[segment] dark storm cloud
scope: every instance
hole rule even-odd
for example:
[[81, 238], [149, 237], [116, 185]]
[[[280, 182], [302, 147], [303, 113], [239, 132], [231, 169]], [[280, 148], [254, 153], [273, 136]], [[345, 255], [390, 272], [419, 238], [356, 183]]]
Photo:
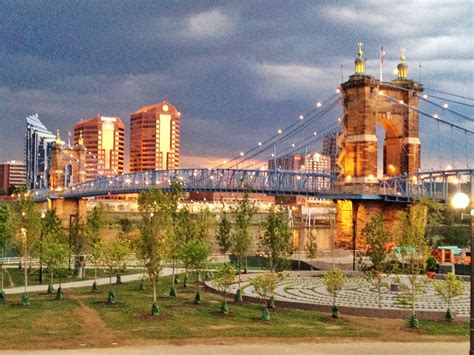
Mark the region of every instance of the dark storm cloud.
[[246, 2], [224, 1], [214, 2], [124, 1], [0, 1], [0, 124], [11, 128], [0, 130], [0, 160], [21, 158], [25, 116], [37, 112], [48, 127], [68, 131], [79, 118], [97, 114], [120, 115], [127, 124], [130, 113], [143, 105], [167, 99], [182, 111], [182, 150], [184, 155], [231, 156], [273, 134], [277, 127], [284, 127], [300, 114], [311, 109], [315, 101], [331, 95], [340, 81], [340, 67], [342, 63], [345, 79], [352, 72], [357, 40], [364, 41], [364, 56], [368, 58], [367, 71], [377, 76], [379, 46], [383, 44], [387, 51], [385, 74], [389, 78], [398, 61], [401, 46], [406, 48], [411, 77], [418, 79], [418, 66], [422, 64], [422, 79], [426, 86], [467, 94], [472, 92], [473, 35], [473, 6], [471, 2], [394, 2], [272, 1]]

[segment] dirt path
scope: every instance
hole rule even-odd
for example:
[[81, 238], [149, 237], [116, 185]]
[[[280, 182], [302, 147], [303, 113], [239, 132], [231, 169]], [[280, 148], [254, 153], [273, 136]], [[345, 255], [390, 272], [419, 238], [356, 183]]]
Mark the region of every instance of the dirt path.
[[[109, 329], [94, 309], [88, 306], [78, 297], [71, 295], [70, 298], [75, 299], [81, 305], [75, 310], [75, 314], [80, 320], [81, 328], [84, 333], [82, 337], [83, 341], [77, 346], [82, 347], [108, 347], [117, 345], [120, 340], [120, 334]], [[121, 341], [122, 345], [123, 341]]]

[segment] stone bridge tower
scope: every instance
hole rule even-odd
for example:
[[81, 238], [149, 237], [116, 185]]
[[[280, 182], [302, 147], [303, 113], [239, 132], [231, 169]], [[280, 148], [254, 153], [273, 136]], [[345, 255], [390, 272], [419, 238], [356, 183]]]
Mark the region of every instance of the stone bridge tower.
[[[422, 85], [407, 78], [407, 66], [403, 49], [400, 63], [397, 67], [399, 77], [391, 82], [382, 82], [365, 73], [365, 62], [362, 56], [362, 43], [359, 43], [358, 56], [355, 61], [355, 72], [341, 87], [344, 113], [341, 121], [342, 131], [338, 142], [342, 148], [338, 161], [341, 171], [337, 189], [344, 195], [358, 195], [359, 199], [337, 200], [337, 242], [341, 246], [355, 245], [356, 239], [362, 242], [360, 234], [371, 214], [379, 210], [385, 215], [387, 229], [393, 229], [398, 213], [404, 206], [399, 204], [385, 203], [369, 196], [378, 195], [380, 179], [407, 174], [415, 173], [420, 167], [419, 119], [417, 111], [408, 107], [418, 109], [419, 101], [418, 94], [423, 91]], [[378, 171], [378, 141], [375, 130], [378, 125], [384, 127], [385, 135], [383, 147], [383, 171]]]
[[81, 135], [77, 144], [72, 147], [65, 147], [60, 138], [58, 129], [56, 136], [56, 140], [52, 149], [50, 175], [50, 188], [51, 196], [53, 196], [48, 204], [48, 208], [55, 208], [62, 221], [64, 226], [68, 226], [70, 220], [70, 216], [79, 214], [80, 215], [85, 214], [85, 202], [80, 200], [65, 200], [61, 195], [64, 189], [72, 185], [86, 180], [86, 149]]

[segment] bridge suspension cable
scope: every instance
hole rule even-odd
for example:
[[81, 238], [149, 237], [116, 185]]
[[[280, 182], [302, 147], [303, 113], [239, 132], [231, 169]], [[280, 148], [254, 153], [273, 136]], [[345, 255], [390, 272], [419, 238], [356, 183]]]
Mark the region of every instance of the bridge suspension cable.
[[384, 97], [393, 102], [397, 103], [402, 106], [406, 107], [412, 110], [417, 111], [420, 115], [434, 119], [440, 122], [453, 127], [461, 131], [466, 132], [474, 135], [474, 131], [471, 130], [466, 128], [452, 123], [448, 121], [442, 119], [436, 114], [430, 114], [423, 111], [410, 105], [401, 102], [395, 98], [385, 94], [381, 91], [378, 91], [378, 94]]
[[431, 96], [425, 95], [419, 95], [418, 92], [412, 89], [409, 89], [387, 83], [384, 82], [383, 85], [386, 86], [402, 90], [408, 92], [410, 92], [417, 96], [424, 101], [429, 103], [442, 109], [445, 111], [450, 112], [458, 116], [471, 121], [474, 121], [474, 118], [468, 116], [451, 109], [450, 109], [446, 103], [442, 105], [436, 102], [429, 100], [429, 97], [433, 97], [442, 100], [458, 103], [463, 104], [470, 107], [474, 107], [473, 105], [466, 104], [451, 100], [442, 98], [437, 96], [429, 95]]
[[447, 92], [440, 90], [428, 88], [426, 88], [424, 89], [430, 91], [440, 93], [447, 95], [449, 95], [451, 96], [460, 98], [472, 101], [474, 101], [474, 98], [472, 98], [464, 96], [457, 94], [455, 94]]
[[[304, 138], [296, 144], [292, 144], [288, 146], [279, 152], [279, 157], [286, 156], [300, 151], [304, 148], [307, 149], [307, 147], [320, 141], [326, 135], [335, 131], [339, 130], [339, 123], [337, 122], [324, 127], [319, 129], [318, 132], [314, 132], [310, 135]], [[269, 160], [274, 159], [274, 160], [278, 159], [278, 156], [273, 156], [273, 152], [272, 155], [264, 157], [261, 162], [256, 168], [259, 169], [267, 165]]]
[[336, 106], [340, 99], [333, 100], [338, 94], [332, 96], [325, 102], [329, 102], [326, 107], [325, 104], [323, 110], [315, 113], [315, 108], [310, 112], [315, 115], [308, 117], [305, 121], [301, 120], [295, 122], [283, 130], [278, 130], [278, 133], [260, 144], [261, 143], [239, 156], [235, 157], [230, 161], [215, 168], [220, 168], [233, 161], [235, 163], [229, 166], [229, 168], [235, 167], [257, 156], [266, 150], [271, 149], [273, 145], [277, 144], [302, 131], [302, 130], [318, 120]]

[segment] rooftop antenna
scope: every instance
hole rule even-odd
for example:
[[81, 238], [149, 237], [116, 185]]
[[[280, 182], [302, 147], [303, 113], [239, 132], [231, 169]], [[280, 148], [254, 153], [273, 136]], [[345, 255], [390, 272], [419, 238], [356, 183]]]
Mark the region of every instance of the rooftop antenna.
[[343, 64], [341, 64], [340, 67], [341, 81], [342, 84], [344, 80], [343, 77]]
[[422, 68], [422, 66], [423, 65], [419, 64], [419, 83], [421, 83]]

